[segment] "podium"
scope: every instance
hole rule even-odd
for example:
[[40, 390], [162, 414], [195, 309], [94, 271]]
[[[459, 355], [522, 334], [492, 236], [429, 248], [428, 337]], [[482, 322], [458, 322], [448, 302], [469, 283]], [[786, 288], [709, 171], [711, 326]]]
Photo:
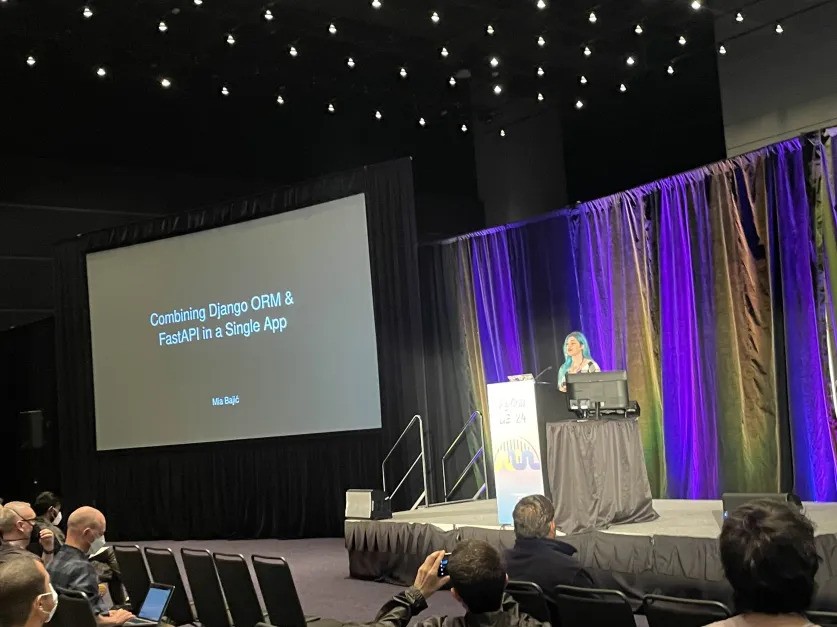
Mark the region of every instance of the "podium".
[[491, 442], [499, 525], [509, 525], [513, 523], [513, 510], [520, 498], [533, 494], [550, 495], [547, 461], [547, 423], [575, 418], [567, 408], [566, 395], [558, 390], [554, 383], [525, 380], [488, 384], [487, 389]]

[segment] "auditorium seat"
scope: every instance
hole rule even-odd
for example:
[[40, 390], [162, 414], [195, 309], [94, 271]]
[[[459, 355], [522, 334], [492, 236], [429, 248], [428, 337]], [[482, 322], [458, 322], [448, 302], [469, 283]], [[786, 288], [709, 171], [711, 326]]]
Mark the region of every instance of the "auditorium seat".
[[231, 622], [218, 577], [214, 560], [208, 550], [198, 549], [181, 548], [181, 555], [185, 572], [190, 588], [197, 618], [203, 627], [231, 627]]
[[643, 600], [642, 610], [648, 621], [649, 627], [701, 627], [731, 617], [732, 613], [727, 606], [719, 602], [681, 598], [658, 595], [647, 595]]
[[214, 553], [213, 556], [232, 620], [236, 627], [254, 625], [265, 620], [265, 616], [260, 605], [249, 569], [243, 556], [239, 554], [232, 554]]
[[557, 608], [550, 608], [550, 605], [540, 586], [532, 582], [522, 581], [508, 581], [506, 588], [506, 592], [518, 603], [520, 610], [539, 621], [544, 622], [553, 622]]
[[254, 555], [251, 558], [270, 622], [274, 627], [304, 627], [307, 622], [313, 622], [318, 617], [308, 617], [304, 615], [289, 566], [283, 557], [274, 557]]
[[610, 627], [635, 627], [636, 625], [632, 610], [627, 598], [622, 592], [614, 590], [583, 588], [572, 586], [560, 585], [555, 588], [554, 597], [556, 601], [561, 627], [589, 627], [593, 625], [606, 625]]
[[97, 622], [86, 595], [82, 591], [68, 590], [56, 587], [56, 591], [59, 596], [58, 606], [52, 619], [49, 623], [50, 627], [97, 627]]
[[114, 545], [113, 547], [121, 572], [122, 582], [128, 594], [132, 611], [137, 613], [148, 592], [150, 581], [148, 567], [139, 546], [135, 545]]
[[168, 620], [175, 625], [194, 624], [195, 618], [187, 596], [184, 583], [174, 555], [170, 549], [166, 548], [145, 547], [144, 551], [152, 579], [152, 581], [173, 586], [174, 590], [166, 612]]

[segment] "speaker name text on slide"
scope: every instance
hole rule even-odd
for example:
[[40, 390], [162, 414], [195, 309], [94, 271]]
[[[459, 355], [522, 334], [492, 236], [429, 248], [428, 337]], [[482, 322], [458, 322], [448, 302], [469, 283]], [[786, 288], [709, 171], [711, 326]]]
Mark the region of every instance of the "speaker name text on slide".
[[[218, 326], [188, 325], [178, 329], [169, 328], [157, 332], [156, 339], [158, 346], [174, 346], [233, 337], [249, 338], [258, 334], [283, 334], [288, 328], [289, 323], [286, 313], [295, 304], [293, 292], [289, 290], [257, 294], [247, 299], [225, 303], [211, 302], [203, 306], [174, 309], [168, 312], [152, 312], [148, 318], [150, 326], [155, 329], [194, 322], [205, 323], [209, 321], [225, 322]], [[263, 318], [253, 318], [258, 312], [268, 312]], [[282, 315], [275, 315], [276, 310], [281, 310]]]

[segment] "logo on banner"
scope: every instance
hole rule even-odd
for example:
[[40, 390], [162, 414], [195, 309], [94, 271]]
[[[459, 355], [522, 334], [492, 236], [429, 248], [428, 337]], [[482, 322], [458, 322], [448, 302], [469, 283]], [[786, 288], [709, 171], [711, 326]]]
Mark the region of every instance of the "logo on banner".
[[512, 471], [541, 470], [541, 462], [537, 449], [526, 439], [517, 437], [505, 441], [499, 444], [495, 452], [494, 461], [495, 471]]

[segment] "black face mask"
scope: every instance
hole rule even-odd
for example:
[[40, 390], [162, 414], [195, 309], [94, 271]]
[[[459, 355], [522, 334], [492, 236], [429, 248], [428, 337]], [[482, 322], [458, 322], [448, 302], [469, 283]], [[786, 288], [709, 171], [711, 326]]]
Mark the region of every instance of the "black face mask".
[[40, 533], [43, 528], [41, 524], [37, 523], [33, 523], [33, 527], [30, 536], [30, 544], [39, 544], [40, 540]]

